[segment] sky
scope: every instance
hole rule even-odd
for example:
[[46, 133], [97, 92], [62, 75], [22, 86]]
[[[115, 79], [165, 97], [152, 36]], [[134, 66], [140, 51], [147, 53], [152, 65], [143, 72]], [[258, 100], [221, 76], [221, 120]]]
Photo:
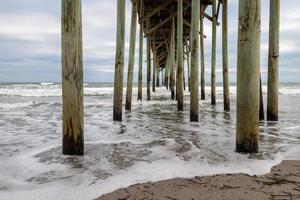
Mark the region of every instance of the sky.
[[[0, 15], [0, 82], [61, 82], [61, 47], [60, 30], [61, 0], [1, 0]], [[84, 72], [84, 78], [85, 82], [113, 82], [115, 50], [117, 0], [82, 0], [83, 30]], [[300, 1], [290, 0], [281, 0], [280, 65], [280, 82], [300, 82]], [[238, 5], [238, 0], [229, 0], [229, 53], [230, 81], [234, 83], [236, 79], [237, 47]], [[261, 68], [263, 81], [266, 81], [267, 75], [268, 36], [269, 18], [269, 0], [262, 0], [262, 23], [261, 46]], [[207, 80], [210, 80], [211, 38], [211, 23], [207, 20], [205, 20], [204, 34], [208, 36], [205, 40], [205, 48], [206, 72]], [[131, 7], [131, 1], [126, 0], [126, 42], [124, 74], [126, 78], [128, 55]], [[221, 30], [221, 26], [218, 27], [217, 46], [217, 81], [222, 81]], [[137, 50], [136, 55], [135, 69], [137, 69], [138, 59]], [[210, 6], [207, 11], [210, 14]], [[135, 48], [138, 50], [138, 43]], [[145, 70], [146, 65], [144, 65], [144, 74]]]

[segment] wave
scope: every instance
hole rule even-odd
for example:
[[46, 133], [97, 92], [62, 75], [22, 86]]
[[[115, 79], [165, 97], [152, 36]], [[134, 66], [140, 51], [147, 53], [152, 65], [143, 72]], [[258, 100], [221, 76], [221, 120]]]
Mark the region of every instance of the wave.
[[[62, 95], [61, 85], [56, 84], [52, 83], [40, 83], [39, 85], [35, 84], [13, 85], [0, 85], [0, 96], [14, 96], [35, 97], [53, 97], [57, 96], [57, 97]], [[96, 86], [85, 84], [84, 89], [84, 94], [87, 96], [109, 96], [113, 95], [113, 87], [106, 87]], [[279, 89], [279, 95], [300, 95], [300, 86], [281, 86]], [[161, 95], [163, 93], [168, 94], [167, 90], [159, 88], [156, 93], [152, 93], [153, 96], [157, 95]], [[216, 89], [217, 95], [223, 95], [223, 87], [219, 85]], [[230, 86], [230, 95], [236, 95], [236, 86]], [[206, 86], [206, 91], [209, 96], [210, 93], [210, 86]], [[267, 92], [267, 88], [265, 85], [263, 88], [263, 93], [266, 94]], [[137, 94], [137, 89], [136, 86], [133, 90], [133, 94]], [[124, 86], [124, 93], [125, 95], [126, 89]], [[189, 93], [187, 92], [184, 94], [189, 95]], [[147, 88], [143, 88], [144, 92]]]
[[43, 83], [43, 82], [39, 84], [43, 86], [54, 85], [54, 83], [52, 82], [47, 82]]

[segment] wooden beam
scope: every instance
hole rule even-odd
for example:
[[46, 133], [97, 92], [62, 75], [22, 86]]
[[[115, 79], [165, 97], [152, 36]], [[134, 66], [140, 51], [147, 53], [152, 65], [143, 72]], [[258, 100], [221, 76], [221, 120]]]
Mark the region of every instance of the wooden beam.
[[167, 0], [169, 1], [165, 1], [162, 5], [159, 6], [149, 13], [142, 18], [142, 21], [150, 20], [150, 16], [151, 17], [158, 13], [162, 10], [166, 8], [168, 6], [174, 1], [172, 0]]
[[[206, 85], [205, 80], [205, 56], [204, 41], [203, 37], [200, 37], [200, 43], [201, 65], [201, 100], [205, 100], [206, 96], [206, 92], [205, 89]], [[200, 15], [200, 31], [203, 32], [204, 32], [203, 15]], [[201, 4], [200, 11], [202, 14], [204, 11], [204, 9], [203, 4]]]
[[83, 102], [83, 64], [82, 41], [82, 19], [81, 0], [62, 0], [62, 72], [62, 92], [63, 126], [63, 154], [72, 155], [84, 155], [84, 125]]
[[191, 23], [192, 24], [191, 31], [191, 85], [190, 106], [190, 121], [198, 122], [199, 120], [199, 93], [198, 89], [199, 77], [199, 30], [200, 8], [200, 1], [198, 0], [192, 0], [192, 11], [191, 18], [192, 16]]
[[216, 50], [217, 30], [216, 23], [217, 19], [216, 7], [216, 0], [212, 0], [212, 13], [213, 17], [212, 30], [212, 45], [211, 62], [211, 103], [212, 105], [216, 105]]
[[228, 0], [223, 0], [222, 3], [222, 47], [222, 51], [223, 57], [222, 55], [223, 63], [223, 96], [224, 106], [224, 110], [229, 111], [230, 109], [230, 102], [229, 83], [228, 64]]
[[[191, 28], [191, 24], [184, 19], [183, 22], [184, 24], [190, 28]], [[207, 36], [203, 34], [203, 31], [202, 33], [200, 29], [199, 33], [202, 37], [207, 38]]]
[[123, 83], [124, 65], [124, 61], [125, 39], [125, 0], [118, 0], [117, 3], [117, 28], [116, 49], [115, 66], [114, 87], [114, 95], [113, 116], [113, 120], [116, 121], [122, 121], [122, 109], [123, 87]]
[[142, 101], [142, 92], [143, 76], [143, 28], [144, 27], [140, 26], [139, 43], [139, 61], [138, 78], [138, 101]]
[[134, 3], [133, 5], [132, 3], [131, 25], [130, 38], [129, 56], [128, 69], [127, 86], [126, 97], [125, 108], [127, 111], [131, 111], [132, 99], [132, 95], [133, 79], [134, 67], [135, 53], [136, 35], [137, 17], [137, 9]]
[[170, 40], [171, 46], [170, 51], [171, 57], [170, 74], [170, 80], [171, 98], [173, 100], [175, 100], [175, 50], [175, 38], [176, 40], [175, 31], [176, 27], [175, 26], [175, 17], [174, 15], [172, 21], [172, 25], [171, 38], [170, 36], [171, 42]]
[[279, 56], [279, 46], [280, 24], [280, 0], [271, 0], [270, 3], [270, 14], [269, 37], [269, 43], [268, 66], [268, 83], [267, 116], [267, 120], [272, 121], [278, 121], [278, 94], [279, 74], [278, 70]]
[[261, 7], [261, 0], [239, 0], [239, 11], [238, 44], [237, 81], [237, 115], [236, 138], [236, 151], [245, 153], [258, 152], [259, 121], [259, 90], [260, 68], [260, 53]]
[[184, 57], [183, 50], [183, 1], [181, 0], [177, 0], [177, 75], [176, 81], [177, 101], [177, 105], [178, 111], [183, 111], [184, 104], [183, 99], [183, 74], [184, 60], [183, 55]]
[[[138, 78], [138, 101], [142, 101], [142, 97], [143, 77], [143, 24], [140, 24], [139, 42], [139, 61]], [[143, 1], [139, 0], [140, 4], [140, 13], [144, 12], [143, 11]]]

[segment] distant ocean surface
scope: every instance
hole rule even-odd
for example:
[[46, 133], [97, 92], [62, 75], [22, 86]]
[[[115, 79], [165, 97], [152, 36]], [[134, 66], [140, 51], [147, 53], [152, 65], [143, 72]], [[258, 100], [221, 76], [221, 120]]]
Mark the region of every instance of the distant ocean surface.
[[[200, 123], [189, 123], [189, 93], [185, 92], [185, 112], [176, 112], [176, 102], [170, 100], [170, 92], [163, 88], [158, 88], [156, 93], [152, 93], [152, 101], [136, 102], [137, 87], [133, 91], [133, 108], [131, 113], [124, 112], [124, 118], [122, 123], [112, 121], [113, 84], [109, 83], [87, 83], [84, 88], [85, 114], [85, 157], [63, 156], [61, 150], [62, 132], [61, 85], [54, 83], [2, 84], [0, 86], [0, 200], [11, 200], [20, 199], [25, 200], [56, 199], [89, 200], [116, 189], [140, 182], [155, 181], [179, 177], [189, 177], [227, 173], [235, 173], [262, 174], [268, 172], [270, 168], [285, 159], [300, 159], [300, 84], [280, 84], [280, 119], [279, 123], [271, 122], [262, 122], [260, 128], [260, 153], [250, 155], [242, 155], [234, 152], [235, 147], [236, 105], [236, 88], [233, 84], [230, 88], [232, 112], [223, 112], [222, 87], [217, 86], [217, 107], [210, 106], [209, 87], [207, 87], [207, 100], [200, 102]], [[263, 93], [266, 94], [266, 86]]]

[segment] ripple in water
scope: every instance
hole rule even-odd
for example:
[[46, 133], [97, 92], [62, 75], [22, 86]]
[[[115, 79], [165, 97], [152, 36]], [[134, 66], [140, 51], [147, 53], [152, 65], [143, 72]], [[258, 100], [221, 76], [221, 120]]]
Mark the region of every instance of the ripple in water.
[[[280, 95], [280, 123], [260, 123], [260, 152], [256, 154], [244, 155], [235, 153], [235, 99], [232, 95], [232, 112], [224, 112], [221, 101], [222, 95], [218, 93], [218, 103], [217, 107], [212, 107], [209, 100], [200, 102], [200, 123], [189, 123], [189, 96], [185, 97], [185, 112], [176, 112], [176, 102], [169, 100], [169, 92], [161, 88], [153, 95], [152, 102], [133, 102], [133, 109], [131, 113], [124, 112], [124, 119], [122, 123], [112, 122], [112, 89], [105, 85], [105, 89], [100, 85], [86, 86], [91, 95], [85, 96], [85, 157], [64, 156], [61, 152], [61, 96], [52, 94], [45, 97], [48, 88], [52, 93], [60, 87], [55, 84], [44, 85], [12, 86], [12, 91], [6, 96], [1, 93], [0, 100], [2, 106], [0, 110], [0, 199], [52, 199], [57, 198], [56, 194], [64, 194], [60, 199], [92, 199], [104, 193], [139, 182], [155, 181], [165, 179], [179, 177], [189, 177], [222, 173], [230, 173], [241, 172], [251, 174], [260, 174], [265, 173], [274, 165], [287, 158], [299, 159], [300, 127], [300, 108], [293, 105], [300, 101], [300, 95]], [[13, 92], [27, 90], [26, 95], [33, 89], [37, 91], [43, 90], [40, 95], [24, 96], [11, 96]], [[5, 90], [9, 90], [9, 86], [5, 86]], [[27, 104], [21, 102], [32, 102]]]

